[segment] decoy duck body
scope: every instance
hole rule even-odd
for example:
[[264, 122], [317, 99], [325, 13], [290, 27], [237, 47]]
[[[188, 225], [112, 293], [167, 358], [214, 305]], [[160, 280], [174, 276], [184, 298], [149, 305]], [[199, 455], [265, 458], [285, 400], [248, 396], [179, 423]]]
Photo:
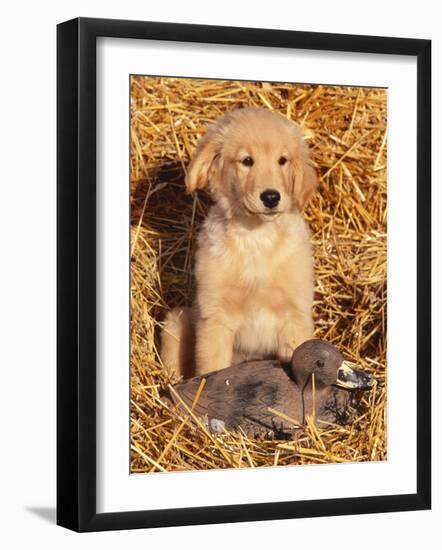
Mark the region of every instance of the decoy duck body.
[[346, 424], [352, 420], [352, 411], [357, 404], [356, 394], [351, 389], [366, 390], [373, 386], [376, 380], [361, 371], [350, 368], [345, 362], [342, 355], [334, 346], [323, 340], [313, 339], [303, 343], [294, 351], [290, 365], [284, 365], [276, 360], [267, 360], [247, 362], [205, 375], [205, 385], [194, 404], [203, 377], [195, 377], [176, 385], [170, 395], [175, 404], [182, 407], [181, 399], [190, 409], [193, 405], [193, 413], [203, 419], [212, 432], [242, 430], [251, 437], [262, 435], [288, 436], [305, 423], [307, 415], [312, 415], [322, 423]]

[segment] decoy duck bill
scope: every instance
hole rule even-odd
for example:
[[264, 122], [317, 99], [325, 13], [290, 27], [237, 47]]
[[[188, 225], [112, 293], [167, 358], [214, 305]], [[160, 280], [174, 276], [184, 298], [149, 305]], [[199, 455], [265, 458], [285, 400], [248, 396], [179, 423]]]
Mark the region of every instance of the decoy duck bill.
[[341, 365], [338, 369], [338, 376], [335, 384], [346, 389], [352, 389], [365, 390], [369, 389], [375, 385], [376, 381], [373, 377], [366, 373], [357, 369], [352, 368], [346, 361], [343, 361]]

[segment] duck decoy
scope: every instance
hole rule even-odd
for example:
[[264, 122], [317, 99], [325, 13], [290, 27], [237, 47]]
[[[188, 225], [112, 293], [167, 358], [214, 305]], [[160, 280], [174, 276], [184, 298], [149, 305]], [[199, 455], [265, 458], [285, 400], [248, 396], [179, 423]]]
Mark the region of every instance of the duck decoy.
[[246, 362], [204, 375], [186, 380], [174, 386], [169, 397], [180, 410], [199, 417], [212, 433], [242, 430], [250, 437], [265, 435], [281, 438], [290, 436], [297, 429], [305, 425], [307, 415], [311, 415], [324, 426], [328, 423], [344, 425], [352, 421], [358, 402], [356, 390], [368, 390], [376, 383], [375, 379], [362, 371], [350, 367], [336, 347], [323, 340], [313, 339], [305, 342], [294, 350], [290, 364], [283, 364], [276, 360], [263, 360]]

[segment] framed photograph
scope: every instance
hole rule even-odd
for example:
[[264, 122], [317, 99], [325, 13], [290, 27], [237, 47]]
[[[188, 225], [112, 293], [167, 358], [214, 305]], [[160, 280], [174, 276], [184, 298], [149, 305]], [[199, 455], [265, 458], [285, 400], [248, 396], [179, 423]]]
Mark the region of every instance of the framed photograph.
[[428, 509], [431, 505], [430, 330], [430, 86], [431, 42], [426, 40], [81, 18], [58, 25], [58, 242], [57, 523], [77, 532]]

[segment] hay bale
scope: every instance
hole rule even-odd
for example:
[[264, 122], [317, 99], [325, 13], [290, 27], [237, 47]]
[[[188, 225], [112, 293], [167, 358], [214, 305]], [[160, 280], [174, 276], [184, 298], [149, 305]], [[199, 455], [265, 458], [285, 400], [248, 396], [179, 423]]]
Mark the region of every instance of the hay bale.
[[[387, 93], [385, 89], [149, 77], [135, 76], [131, 83], [131, 472], [191, 470], [376, 460], [386, 460], [386, 199], [386, 141]], [[351, 426], [322, 427], [312, 421], [291, 441], [251, 439], [240, 433], [212, 435], [201, 425], [191, 424], [188, 419], [162, 401], [160, 390], [177, 381], [161, 364], [158, 354], [158, 335], [165, 312], [174, 305], [191, 305], [194, 294], [192, 267], [198, 229], [211, 204], [207, 194], [186, 195], [183, 184], [186, 166], [199, 138], [208, 124], [228, 110], [245, 105], [262, 106], [281, 113], [298, 123], [302, 128], [320, 177], [320, 186], [305, 214], [311, 228], [314, 250], [316, 283], [314, 309], [316, 336], [330, 341], [342, 351], [345, 357], [376, 377], [378, 383], [375, 389], [364, 395], [361, 414]]]

